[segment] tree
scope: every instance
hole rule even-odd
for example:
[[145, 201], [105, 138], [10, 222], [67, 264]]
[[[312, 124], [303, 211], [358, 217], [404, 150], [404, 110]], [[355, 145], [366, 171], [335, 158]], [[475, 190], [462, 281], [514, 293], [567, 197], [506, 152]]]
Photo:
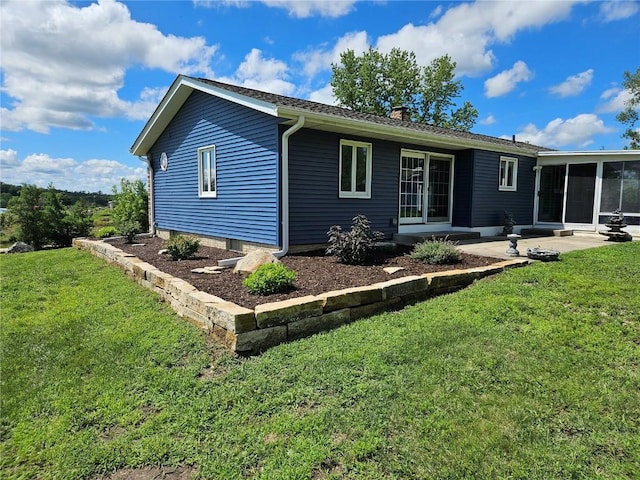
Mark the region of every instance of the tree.
[[[49, 185], [48, 189], [42, 194], [42, 208], [44, 225], [43, 236], [52, 244], [56, 246], [66, 246], [65, 235], [64, 220], [66, 208], [63, 203], [62, 194], [55, 192], [53, 186]], [[69, 244], [71, 243], [69, 239]]]
[[627, 128], [621, 137], [629, 140], [629, 145], [625, 148], [634, 149], [640, 149], [640, 129], [634, 127], [639, 118], [638, 110], [640, 106], [640, 67], [638, 67], [635, 73], [624, 71], [623, 87], [631, 93], [631, 98], [625, 101], [626, 108], [616, 116], [616, 120], [627, 126]]
[[332, 64], [332, 74], [331, 85], [340, 105], [360, 112], [388, 116], [394, 106], [404, 106], [409, 109], [412, 121], [460, 130], [469, 131], [475, 123], [478, 113], [471, 103], [465, 101], [460, 108], [456, 108], [456, 99], [460, 97], [463, 87], [461, 80], [454, 80], [456, 63], [447, 55], [434, 59], [430, 64], [421, 69], [417, 63], [414, 53], [395, 48], [387, 54], [383, 54], [372, 48], [358, 57], [351, 49], [341, 54], [341, 64]]
[[36, 249], [42, 248], [46, 239], [45, 233], [47, 229], [44, 218], [42, 196], [42, 190], [34, 185], [25, 185], [21, 187], [20, 195], [11, 199], [8, 205], [8, 210], [12, 218], [19, 227], [18, 236], [18, 240], [31, 245]]
[[121, 234], [125, 235], [126, 231], [131, 232], [132, 226], [137, 222], [136, 233], [143, 231], [148, 231], [149, 227], [148, 214], [148, 195], [144, 183], [140, 180], [130, 181], [122, 178], [119, 193], [116, 186], [113, 186], [114, 203], [113, 216], [116, 227]]
[[78, 200], [74, 205], [67, 209], [63, 218], [64, 232], [64, 245], [70, 245], [73, 238], [87, 236], [90, 234], [93, 223], [90, 211], [86, 204], [83, 200]]

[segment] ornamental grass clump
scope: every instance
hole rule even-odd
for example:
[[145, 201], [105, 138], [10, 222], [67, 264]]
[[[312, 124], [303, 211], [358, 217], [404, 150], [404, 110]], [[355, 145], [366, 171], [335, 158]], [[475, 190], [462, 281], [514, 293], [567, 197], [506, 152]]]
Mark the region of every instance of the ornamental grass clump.
[[460, 252], [457, 248], [457, 244], [447, 239], [439, 240], [434, 238], [431, 240], [416, 244], [410, 254], [410, 257], [414, 259], [428, 264], [437, 265], [458, 263], [460, 260]]
[[183, 260], [188, 259], [194, 256], [200, 245], [198, 238], [178, 234], [173, 236], [167, 241], [166, 248], [167, 252], [173, 260]]
[[370, 261], [373, 256], [375, 249], [375, 242], [384, 239], [384, 233], [376, 231], [371, 231], [370, 224], [365, 215], [357, 215], [353, 220], [351, 229], [348, 233], [344, 233], [339, 225], [333, 225], [327, 233], [329, 238], [329, 246], [326, 251], [326, 255], [335, 255], [341, 263], [354, 265], [361, 265]]
[[251, 294], [262, 295], [267, 295], [284, 292], [291, 289], [297, 277], [297, 273], [289, 269], [281, 263], [270, 263], [262, 265], [254, 272], [249, 275], [243, 282], [243, 284]]

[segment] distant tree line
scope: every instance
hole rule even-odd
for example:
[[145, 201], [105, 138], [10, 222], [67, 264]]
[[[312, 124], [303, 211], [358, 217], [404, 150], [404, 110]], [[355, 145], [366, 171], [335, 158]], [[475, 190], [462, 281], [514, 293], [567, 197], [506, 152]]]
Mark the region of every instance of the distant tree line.
[[[52, 191], [57, 194], [61, 194], [61, 201], [64, 206], [69, 207], [80, 201], [84, 202], [87, 206], [94, 207], [106, 207], [112, 199], [112, 195], [107, 193], [100, 192], [74, 192], [52, 188]], [[0, 208], [7, 208], [10, 199], [19, 196], [24, 185], [16, 185], [0, 182]]]

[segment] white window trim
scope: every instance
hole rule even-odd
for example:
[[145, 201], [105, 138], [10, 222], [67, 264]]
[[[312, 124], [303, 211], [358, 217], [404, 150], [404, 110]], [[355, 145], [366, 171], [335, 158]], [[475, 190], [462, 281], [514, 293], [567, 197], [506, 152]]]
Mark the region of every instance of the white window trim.
[[[513, 157], [507, 157], [501, 156], [499, 166], [499, 191], [517, 191], [517, 181], [518, 159]], [[512, 185], [508, 185], [506, 176], [503, 179], [502, 175], [502, 171], [505, 171], [505, 175], [508, 171], [508, 167], [509, 162], [513, 165]], [[505, 169], [500, 168], [502, 167], [503, 161], [505, 164]]]
[[[198, 187], [199, 197], [209, 198], [213, 198], [217, 197], [217, 175], [216, 171], [217, 167], [216, 148], [215, 145], [210, 145], [208, 146], [198, 148], [198, 153], [197, 157], [198, 165]], [[208, 151], [212, 153], [213, 164], [210, 166], [212, 173], [211, 177], [213, 178], [215, 185], [215, 189], [212, 191], [203, 191], [202, 187], [203, 183], [202, 158], [202, 154]], [[209, 181], [209, 189], [211, 185]]]
[[[338, 184], [339, 198], [355, 198], [370, 199], [371, 197], [372, 160], [372, 145], [371, 143], [348, 140], [340, 140], [339, 155], [339, 180]], [[351, 177], [352, 191], [342, 191], [342, 165], [343, 159], [342, 157], [343, 145], [348, 145], [353, 147], [353, 155], [351, 159], [352, 165], [355, 163], [355, 153], [357, 147], [367, 147], [366, 170], [366, 184], [364, 193], [355, 191], [356, 185], [356, 169], [352, 168]]]

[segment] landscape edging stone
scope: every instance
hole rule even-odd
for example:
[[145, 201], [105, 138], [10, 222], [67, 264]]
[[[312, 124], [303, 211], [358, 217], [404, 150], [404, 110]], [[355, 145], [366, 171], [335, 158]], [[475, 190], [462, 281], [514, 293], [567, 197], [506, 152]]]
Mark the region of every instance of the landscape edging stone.
[[461, 289], [482, 278], [513, 268], [524, 266], [531, 262], [527, 259], [516, 259], [501, 261], [491, 265], [463, 270], [452, 270], [397, 278], [367, 286], [356, 287], [258, 305], [252, 310], [199, 290], [186, 281], [166, 273], [154, 266], [106, 242], [82, 238], [73, 239], [74, 248], [88, 251], [95, 256], [115, 264], [142, 286], [153, 291], [180, 316], [188, 320], [218, 339], [228, 348], [237, 353], [256, 354], [281, 343], [298, 339], [385, 311], [394, 310], [431, 297]]

